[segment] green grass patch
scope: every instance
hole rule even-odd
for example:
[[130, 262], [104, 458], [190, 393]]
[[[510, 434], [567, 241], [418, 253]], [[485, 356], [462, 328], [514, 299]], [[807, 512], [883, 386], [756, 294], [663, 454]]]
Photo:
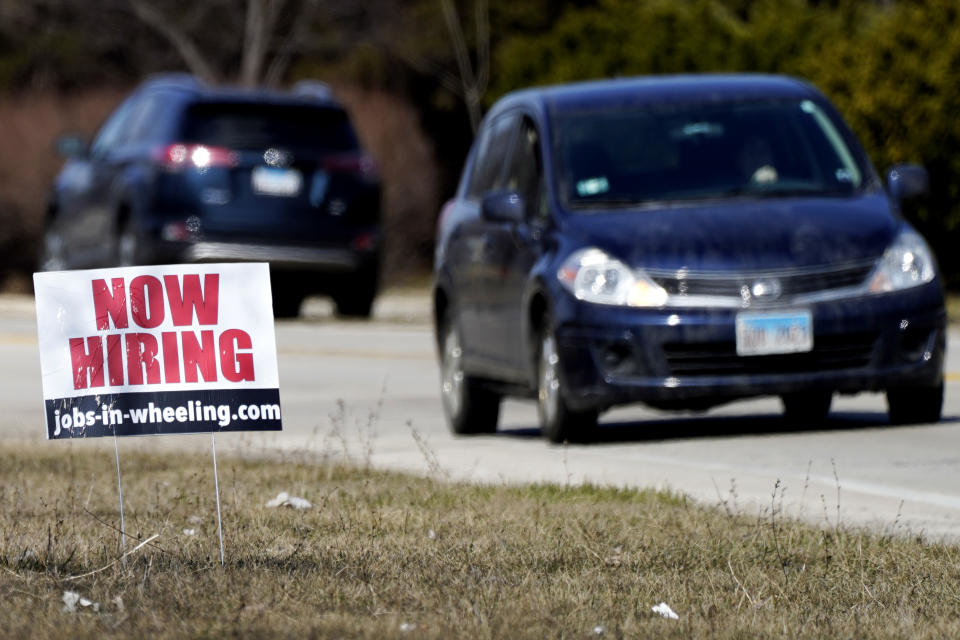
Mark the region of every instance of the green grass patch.
[[[295, 459], [255, 460], [221, 457], [220, 474], [227, 564], [219, 567], [212, 471], [209, 455], [122, 453], [128, 550], [155, 534], [159, 538], [117, 563], [119, 518], [111, 442], [0, 446], [0, 630], [7, 637], [191, 637], [494, 638], [751, 637], [911, 638], [960, 637], [960, 549], [836, 527], [818, 529], [785, 519], [775, 509], [750, 518], [696, 505], [675, 494], [585, 486], [464, 486], [402, 475], [301, 462]], [[309, 499], [315, 507], [305, 511], [266, 508], [263, 504], [282, 490]], [[64, 612], [63, 591], [75, 591], [100, 606]], [[664, 600], [680, 615], [679, 620], [663, 619], [650, 610]]]

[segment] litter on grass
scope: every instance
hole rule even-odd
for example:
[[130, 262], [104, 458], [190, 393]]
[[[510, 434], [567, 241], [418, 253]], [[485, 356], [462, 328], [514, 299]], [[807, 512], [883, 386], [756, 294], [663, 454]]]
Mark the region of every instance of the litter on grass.
[[670, 606], [663, 602], [659, 603], [659, 604], [652, 607], [652, 611], [656, 613], [665, 618], [677, 620], [679, 618], [678, 614], [673, 611]]
[[197, 532], [196, 533], [196, 529], [192, 528], [186, 528], [184, 529], [183, 530], [183, 534], [189, 536], [195, 536]]
[[613, 567], [617, 567], [621, 566], [623, 558], [623, 553], [622, 546], [617, 546], [612, 549], [611, 554], [605, 558], [605, 562], [606, 566]]
[[287, 492], [280, 492], [275, 498], [265, 503], [266, 507], [274, 508], [284, 506], [300, 510], [312, 508], [312, 503], [303, 498], [289, 495]]
[[100, 608], [100, 604], [89, 600], [80, 596], [77, 592], [67, 590], [63, 592], [62, 600], [64, 603], [63, 612], [69, 613], [73, 613], [77, 611], [78, 607], [85, 608], [91, 608], [95, 612], [99, 612]]

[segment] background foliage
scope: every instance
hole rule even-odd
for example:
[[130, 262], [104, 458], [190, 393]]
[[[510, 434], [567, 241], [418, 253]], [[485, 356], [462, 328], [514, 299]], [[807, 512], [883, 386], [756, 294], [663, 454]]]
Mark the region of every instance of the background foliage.
[[[352, 108], [364, 110], [364, 122], [378, 129], [361, 137], [381, 141], [370, 148], [377, 156], [387, 156], [388, 220], [394, 230], [394, 257], [405, 256], [401, 269], [414, 270], [430, 265], [433, 223], [442, 200], [453, 192], [472, 134], [469, 95], [474, 91], [483, 107], [510, 90], [525, 86], [603, 77], [659, 73], [733, 71], [787, 73], [810, 80], [829, 96], [848, 120], [881, 172], [895, 162], [923, 163], [931, 174], [932, 196], [906, 213], [932, 241], [951, 284], [960, 287], [960, 254], [951, 249], [960, 237], [960, 6], [957, 0], [450, 0], [254, 0], [250, 2], [165, 0], [152, 5], [201, 49], [208, 72], [222, 82], [249, 82], [244, 30], [246, 11], [256, 3], [274, 12], [275, 33], [266, 34], [264, 52], [275, 58], [287, 55], [280, 85], [305, 77], [323, 78], [341, 87]], [[1, 246], [34, 247], [46, 195], [44, 187], [25, 189], [24, 184], [47, 183], [58, 166], [48, 147], [62, 127], [76, 123], [87, 132], [108, 109], [71, 116], [71, 103], [102, 104], [90, 94], [119, 95], [150, 72], [188, 68], [181, 54], [134, 10], [144, 0], [102, 0], [96, 12], [78, 0], [24, 0], [0, 5], [0, 131], [20, 136], [20, 149], [0, 148], [0, 200]], [[64, 113], [36, 123], [33, 137], [12, 128], [28, 126], [4, 117], [2, 107], [11, 101], [29, 113], [31, 99], [47, 105], [54, 98], [65, 104]], [[23, 271], [27, 260], [23, 256], [0, 266]], [[403, 162], [404, 146], [417, 149], [417, 162]], [[43, 145], [43, 152], [24, 153], [24, 145]], [[31, 167], [17, 162], [20, 156], [31, 159]]]

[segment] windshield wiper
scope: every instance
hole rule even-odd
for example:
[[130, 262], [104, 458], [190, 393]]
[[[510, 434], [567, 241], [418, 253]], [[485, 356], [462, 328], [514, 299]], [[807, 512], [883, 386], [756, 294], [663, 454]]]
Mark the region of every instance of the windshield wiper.
[[647, 201], [636, 198], [630, 197], [609, 197], [605, 198], [600, 198], [578, 199], [571, 201], [571, 206], [578, 208], [587, 208], [595, 206], [615, 206], [634, 205], [642, 203]]
[[705, 195], [701, 198], [706, 199], [743, 196], [761, 198], [772, 198], [796, 196], [815, 196], [846, 195], [855, 193], [854, 189], [803, 188], [799, 187], [783, 188], [761, 188], [742, 186], [738, 186]]

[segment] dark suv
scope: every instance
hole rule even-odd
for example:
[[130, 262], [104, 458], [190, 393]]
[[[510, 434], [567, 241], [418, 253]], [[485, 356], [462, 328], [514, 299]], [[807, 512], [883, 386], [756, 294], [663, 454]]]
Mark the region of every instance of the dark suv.
[[41, 267], [47, 270], [123, 265], [192, 262], [259, 261], [270, 262], [276, 316], [295, 316], [307, 293], [331, 294], [341, 315], [368, 316], [376, 293], [381, 242], [379, 181], [371, 158], [362, 150], [346, 113], [321, 83], [300, 84], [290, 93], [210, 88], [187, 76], [164, 76], [145, 82], [114, 111], [89, 146], [76, 136], [60, 139], [59, 148], [68, 160], [56, 180], [49, 204]]
[[617, 405], [638, 401], [662, 409], [701, 410], [740, 398], [780, 395], [787, 417], [815, 425], [828, 414], [834, 393], [885, 392], [892, 423], [936, 422], [942, 411], [945, 338], [944, 298], [935, 259], [926, 242], [901, 216], [901, 203], [925, 193], [928, 174], [919, 166], [897, 165], [881, 181], [858, 142], [825, 97], [808, 84], [786, 77], [754, 75], [695, 75], [614, 80], [527, 90], [504, 96], [488, 113], [468, 159], [458, 192], [443, 212], [437, 233], [435, 307], [444, 405], [451, 428], [458, 433], [495, 432], [502, 395], [536, 397], [543, 431], [552, 441], [589, 437], [600, 412]]

